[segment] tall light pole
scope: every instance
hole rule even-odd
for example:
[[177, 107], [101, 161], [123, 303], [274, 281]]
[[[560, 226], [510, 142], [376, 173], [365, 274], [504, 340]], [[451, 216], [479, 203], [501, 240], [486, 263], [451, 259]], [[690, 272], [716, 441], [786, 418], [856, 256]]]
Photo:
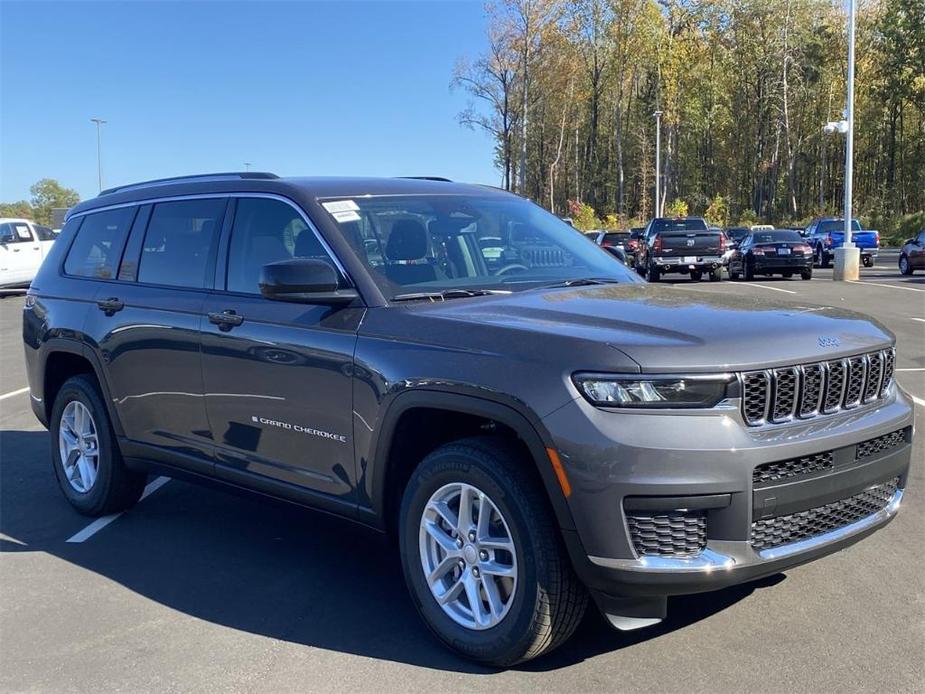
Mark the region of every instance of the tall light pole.
[[91, 118], [90, 120], [96, 124], [97, 136], [98, 172], [98, 179], [99, 191], [102, 191], [102, 179], [101, 156], [101, 126], [107, 123], [107, 121], [99, 118]]
[[245, 171], [249, 171], [251, 164], [250, 162], [244, 162]]
[[660, 192], [660, 122], [662, 111], [658, 110], [653, 113], [656, 119], [656, 145], [655, 178], [655, 217], [661, 217]]
[[845, 164], [844, 231], [844, 242], [841, 248], [835, 249], [835, 262], [833, 270], [833, 280], [855, 280], [859, 279], [860, 251], [852, 242], [852, 205], [853, 159], [854, 103], [855, 49], [856, 0], [849, 0], [847, 99], [844, 130], [846, 137]]

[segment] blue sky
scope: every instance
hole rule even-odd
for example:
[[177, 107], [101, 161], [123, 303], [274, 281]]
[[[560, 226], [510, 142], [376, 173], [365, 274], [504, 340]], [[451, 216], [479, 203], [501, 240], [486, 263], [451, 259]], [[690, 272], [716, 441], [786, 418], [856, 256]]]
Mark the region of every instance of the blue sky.
[[0, 2], [0, 202], [28, 198], [28, 187], [41, 177], [53, 177], [88, 198], [97, 193], [95, 126], [88, 119], [98, 116], [109, 121], [103, 131], [103, 186], [187, 173], [243, 169], [243, 162], [282, 175], [445, 175], [454, 179], [498, 184], [489, 137], [459, 126], [456, 117], [469, 100], [463, 92], [449, 87], [456, 59], [483, 51], [487, 25], [481, 2], [182, 2]]

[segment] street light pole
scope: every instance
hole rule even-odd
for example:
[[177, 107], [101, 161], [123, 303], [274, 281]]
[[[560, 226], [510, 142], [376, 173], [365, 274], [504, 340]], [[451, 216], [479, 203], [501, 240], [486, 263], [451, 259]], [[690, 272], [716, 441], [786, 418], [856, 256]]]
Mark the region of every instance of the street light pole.
[[860, 272], [860, 251], [852, 242], [852, 203], [853, 157], [854, 105], [855, 49], [856, 0], [849, 0], [848, 37], [847, 103], [845, 117], [846, 152], [845, 161], [844, 234], [844, 244], [835, 250], [835, 262], [833, 270], [833, 280], [858, 280]]
[[102, 184], [101, 151], [101, 126], [107, 123], [107, 121], [99, 118], [91, 118], [90, 120], [96, 124], [97, 136], [98, 172], [98, 179], [99, 191], [101, 192], [103, 187]]
[[244, 162], [245, 170], [245, 171], [249, 171], [251, 164], [250, 162]]
[[655, 212], [654, 217], [661, 217], [660, 190], [660, 119], [663, 111], [658, 110], [653, 113], [656, 119], [656, 150], [655, 173]]

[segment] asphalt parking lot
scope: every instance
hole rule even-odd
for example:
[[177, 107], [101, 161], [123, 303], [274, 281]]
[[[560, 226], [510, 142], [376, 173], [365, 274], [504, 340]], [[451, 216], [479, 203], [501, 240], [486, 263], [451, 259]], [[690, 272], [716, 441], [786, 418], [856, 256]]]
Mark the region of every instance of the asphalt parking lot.
[[[134, 508], [91, 534], [90, 520], [75, 513], [58, 491], [49, 461], [49, 436], [29, 411], [19, 332], [21, 295], [0, 298], [0, 530], [0, 688], [3, 692], [230, 691], [623, 691], [662, 692], [925, 691], [925, 439], [919, 426], [909, 484], [899, 517], [887, 528], [848, 550], [764, 581], [710, 594], [671, 599], [668, 619], [656, 628], [621, 634], [611, 630], [591, 611], [573, 639], [553, 655], [508, 671], [487, 670], [458, 659], [436, 643], [412, 609], [392, 549], [376, 534], [312, 512], [170, 480]], [[915, 398], [918, 421], [925, 415], [925, 276], [900, 277], [894, 253], [887, 253], [855, 283], [831, 283], [831, 270], [817, 270], [813, 280], [765, 278], [750, 282], [695, 283], [667, 276], [679, 291], [771, 295], [798, 303], [840, 306], [870, 314], [894, 332], [898, 339], [897, 380]]]

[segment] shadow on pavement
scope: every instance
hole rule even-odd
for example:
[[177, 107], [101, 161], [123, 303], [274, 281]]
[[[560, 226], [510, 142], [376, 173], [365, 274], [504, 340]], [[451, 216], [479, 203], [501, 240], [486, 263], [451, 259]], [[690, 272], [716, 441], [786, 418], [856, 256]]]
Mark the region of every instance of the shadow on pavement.
[[[190, 616], [243, 631], [314, 647], [443, 670], [473, 673], [493, 672], [452, 655], [432, 637], [408, 599], [396, 552], [382, 536], [339, 519], [287, 505], [173, 481], [83, 544], [69, 544], [64, 541], [91, 521], [73, 511], [58, 490], [49, 459], [47, 431], [1, 431], [0, 436], [0, 548], [4, 552], [45, 552], [112, 580], [149, 599]], [[710, 594], [673, 598], [669, 605], [670, 618], [657, 627], [623, 634], [610, 629], [593, 607], [570, 642], [549, 656], [522, 666], [528, 670], [545, 671], [569, 665], [602, 653], [629, 647], [699, 621], [747, 597], [755, 589], [784, 579], [779, 577]]]

